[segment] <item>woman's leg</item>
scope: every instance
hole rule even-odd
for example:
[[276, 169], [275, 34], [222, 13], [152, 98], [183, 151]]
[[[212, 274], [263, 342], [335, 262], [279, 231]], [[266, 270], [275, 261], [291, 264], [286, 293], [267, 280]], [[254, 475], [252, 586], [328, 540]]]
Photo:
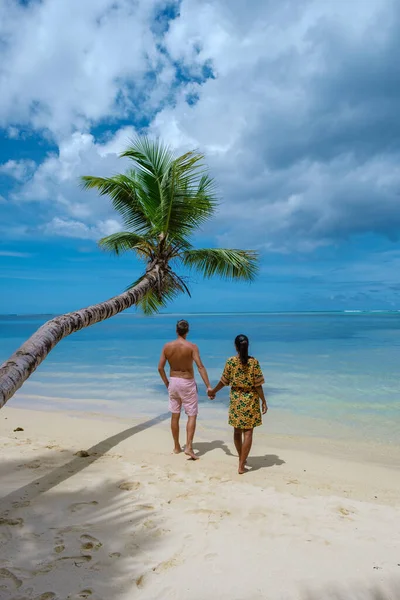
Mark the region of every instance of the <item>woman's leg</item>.
[[239, 458], [240, 458], [242, 450], [242, 431], [244, 430], [235, 427], [234, 430], [234, 444], [238, 454]]
[[246, 461], [250, 451], [252, 445], [253, 437], [253, 429], [244, 429], [243, 432], [243, 439], [242, 448], [239, 460], [239, 469], [238, 471], [240, 475], [246, 472], [245, 467]]

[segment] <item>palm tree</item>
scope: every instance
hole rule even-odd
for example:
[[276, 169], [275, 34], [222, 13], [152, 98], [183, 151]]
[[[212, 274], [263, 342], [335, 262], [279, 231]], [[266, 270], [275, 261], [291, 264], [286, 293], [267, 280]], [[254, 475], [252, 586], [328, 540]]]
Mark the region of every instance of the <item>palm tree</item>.
[[182, 267], [186, 270], [198, 270], [206, 279], [216, 275], [223, 278], [250, 281], [254, 279], [257, 271], [257, 254], [252, 251], [216, 248], [194, 249], [190, 241], [191, 237], [215, 212], [218, 205], [214, 183], [203, 162], [203, 155], [193, 150], [175, 158], [171, 150], [159, 141], [152, 141], [145, 137], [134, 140], [131, 146], [120, 156], [132, 159], [133, 167], [126, 173], [107, 178], [88, 176], [82, 177], [82, 186], [87, 189], [96, 189], [100, 194], [109, 196], [114, 207], [122, 217], [126, 230], [106, 237], [99, 241], [99, 246], [118, 255], [131, 250], [145, 263], [144, 274], [123, 293], [104, 302], [52, 319], [39, 328], [0, 369], [0, 408], [9, 400], [61, 339], [79, 330], [109, 318], [134, 305], [141, 307], [145, 314], [156, 312], [181, 292], [190, 294], [186, 279], [176, 273], [176, 267]]

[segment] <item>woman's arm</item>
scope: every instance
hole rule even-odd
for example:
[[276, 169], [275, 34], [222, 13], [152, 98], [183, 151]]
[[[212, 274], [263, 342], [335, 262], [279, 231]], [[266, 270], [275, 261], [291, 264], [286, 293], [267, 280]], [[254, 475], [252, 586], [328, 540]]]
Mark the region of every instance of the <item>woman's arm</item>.
[[225, 385], [222, 381], [218, 381], [220, 382], [207, 394], [209, 395], [210, 399], [214, 399], [216, 395]]
[[258, 395], [261, 400], [262, 404], [262, 414], [266, 414], [268, 408], [265, 397], [264, 392], [262, 385], [260, 385], [255, 387], [256, 391]]

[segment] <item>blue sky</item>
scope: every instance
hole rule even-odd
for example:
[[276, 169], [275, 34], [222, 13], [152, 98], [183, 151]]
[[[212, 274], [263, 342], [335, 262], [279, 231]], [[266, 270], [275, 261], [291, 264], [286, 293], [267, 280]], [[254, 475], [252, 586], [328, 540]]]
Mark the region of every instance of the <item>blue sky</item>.
[[384, 309], [400, 309], [400, 122], [398, 118], [400, 75], [397, 57], [400, 53], [400, 4], [394, 0], [316, 0], [253, 0], [251, 11], [239, 0], [189, 1], [131, 0], [51, 0], [20, 2], [5, 0], [0, 5], [0, 313], [64, 312], [97, 302], [120, 292], [139, 275], [141, 266], [131, 257], [114, 258], [97, 250], [96, 240], [120, 228], [119, 218], [106, 200], [78, 188], [80, 174], [108, 175], [126, 169], [126, 163], [117, 157], [137, 132], [161, 137], [179, 153], [192, 148], [203, 149], [223, 201], [218, 215], [197, 238], [196, 244], [256, 248], [262, 254], [259, 279], [251, 286], [192, 280], [193, 299], [179, 298], [169, 309], [174, 312], [217, 311]]

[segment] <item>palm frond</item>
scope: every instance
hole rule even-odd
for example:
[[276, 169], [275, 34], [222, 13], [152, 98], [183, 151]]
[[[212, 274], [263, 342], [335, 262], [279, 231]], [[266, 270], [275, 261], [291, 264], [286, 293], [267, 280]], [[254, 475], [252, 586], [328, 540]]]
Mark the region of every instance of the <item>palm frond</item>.
[[182, 260], [185, 266], [198, 270], [206, 278], [210, 278], [216, 275], [224, 279], [236, 279], [248, 281], [254, 280], [258, 270], [258, 266], [257, 262], [258, 256], [256, 252], [247, 250], [229, 249], [194, 249], [188, 250], [182, 253]]
[[[190, 297], [190, 292], [186, 284], [183, 279], [170, 270], [161, 276], [157, 286], [156, 285], [145, 294], [137, 304], [137, 305], [143, 312], [147, 316], [157, 313], [161, 308], [165, 308], [169, 302], [176, 298], [180, 293], [187, 293]], [[127, 289], [130, 289], [136, 286], [142, 280], [144, 275], [130, 285]]]
[[98, 242], [99, 247], [104, 250], [112, 252], [118, 255], [131, 250], [135, 251], [140, 257], [151, 259], [154, 252], [154, 247], [150, 240], [148, 240], [145, 236], [141, 236], [131, 232], [118, 232], [100, 239]]
[[109, 178], [105, 178], [90, 176], [84, 176], [80, 178], [84, 189], [97, 189], [100, 195], [106, 195], [110, 196], [114, 207], [121, 215], [126, 225], [134, 230], [138, 233], [146, 233], [150, 232], [152, 228], [151, 213], [149, 214], [148, 206], [144, 205], [143, 199], [147, 197], [143, 194], [137, 181], [133, 171], [127, 175], [120, 174]]
[[158, 226], [171, 238], [176, 240], [183, 239], [190, 234], [212, 216], [215, 210], [217, 202], [215, 191], [215, 184], [213, 180], [207, 173], [203, 163], [203, 155], [195, 152], [190, 152], [175, 160], [164, 177], [162, 183], [162, 202], [160, 206]]
[[153, 175], [153, 177], [161, 179], [175, 158], [170, 148], [159, 140], [152, 140], [146, 136], [138, 137], [131, 140], [131, 145], [119, 156], [129, 158], [133, 160], [137, 169], [145, 173]]

